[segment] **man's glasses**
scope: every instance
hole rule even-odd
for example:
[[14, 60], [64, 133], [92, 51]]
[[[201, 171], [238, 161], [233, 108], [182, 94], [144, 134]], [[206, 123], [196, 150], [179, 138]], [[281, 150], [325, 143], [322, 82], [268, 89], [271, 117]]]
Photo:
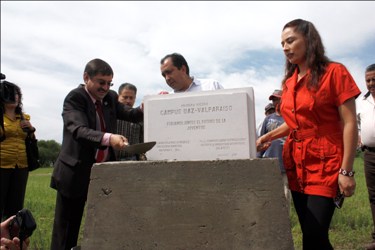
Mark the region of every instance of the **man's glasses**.
[[112, 82], [106, 82], [105, 80], [99, 79], [95, 79], [91, 78], [91, 82], [92, 81], [95, 83], [97, 83], [102, 86], [106, 85], [110, 87], [114, 85]]

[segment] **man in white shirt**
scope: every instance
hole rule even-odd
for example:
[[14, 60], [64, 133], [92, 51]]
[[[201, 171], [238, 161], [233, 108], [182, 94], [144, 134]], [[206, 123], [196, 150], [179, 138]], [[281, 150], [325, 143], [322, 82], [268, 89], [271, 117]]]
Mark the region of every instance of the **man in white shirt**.
[[363, 99], [359, 103], [359, 110], [358, 115], [360, 123], [360, 133], [361, 147], [364, 152], [364, 166], [367, 189], [368, 189], [369, 198], [374, 228], [372, 234], [373, 241], [365, 248], [368, 250], [375, 250], [375, 63], [366, 68], [365, 75], [366, 84], [368, 91], [365, 95]]
[[[181, 55], [177, 53], [172, 53], [174, 54], [169, 54], [162, 58], [160, 67], [162, 75], [165, 79], [167, 84], [173, 89], [174, 93], [184, 92], [188, 92], [205, 91], [210, 90], [223, 89], [222, 85], [218, 81], [211, 79], [196, 79], [190, 76], [189, 67], [185, 58]], [[166, 94], [169, 92], [162, 91], [161, 94]]]

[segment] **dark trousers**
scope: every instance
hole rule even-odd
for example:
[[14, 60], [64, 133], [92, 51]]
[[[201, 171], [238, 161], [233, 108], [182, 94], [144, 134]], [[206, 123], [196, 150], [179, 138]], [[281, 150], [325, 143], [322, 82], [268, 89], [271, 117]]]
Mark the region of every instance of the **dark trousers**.
[[364, 151], [364, 166], [366, 182], [369, 198], [372, 215], [373, 222], [374, 228], [372, 233], [372, 237], [375, 241], [375, 152]]
[[55, 215], [52, 235], [51, 250], [69, 250], [73, 247], [77, 246], [79, 231], [84, 209], [86, 199], [84, 197], [76, 198], [69, 198], [64, 196], [59, 192], [57, 192], [56, 204], [55, 211]]
[[298, 192], [292, 191], [292, 195], [294, 204], [299, 220], [303, 236], [303, 250], [332, 250], [333, 248], [329, 240], [329, 235], [328, 235], [330, 223], [334, 213], [335, 207], [333, 202], [333, 198], [329, 198], [321, 196], [312, 195], [308, 195]]
[[28, 178], [29, 172], [27, 168], [20, 168], [10, 169], [0, 168], [1, 191], [0, 202], [0, 209], [1, 221], [2, 221], [9, 217], [14, 215], [23, 208], [27, 182]]

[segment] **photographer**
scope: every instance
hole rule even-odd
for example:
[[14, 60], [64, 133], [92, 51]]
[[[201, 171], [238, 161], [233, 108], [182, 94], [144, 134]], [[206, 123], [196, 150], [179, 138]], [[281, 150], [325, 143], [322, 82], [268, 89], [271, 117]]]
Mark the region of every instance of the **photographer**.
[[[13, 250], [17, 250], [21, 249], [20, 244], [20, 239], [17, 237], [12, 238], [14, 239], [10, 239], [9, 226], [11, 222], [15, 217], [15, 215], [8, 218], [6, 221], [2, 222], [1, 221], [0, 230], [1, 233], [0, 238], [1, 236], [0, 250], [7, 249]], [[22, 245], [22, 250], [27, 250], [30, 242], [29, 238], [26, 238]]]
[[2, 122], [1, 127], [0, 158], [0, 181], [1, 185], [0, 208], [1, 221], [15, 214], [23, 208], [26, 186], [29, 173], [28, 168], [25, 141], [26, 136], [29, 134], [33, 137], [35, 129], [30, 122], [30, 116], [22, 112], [22, 95], [21, 90], [17, 85], [10, 83], [6, 86], [10, 86], [13, 88], [8, 88], [9, 92], [3, 92], [4, 82], [1, 82], [2, 86], [1, 98], [0, 102], [1, 118]]

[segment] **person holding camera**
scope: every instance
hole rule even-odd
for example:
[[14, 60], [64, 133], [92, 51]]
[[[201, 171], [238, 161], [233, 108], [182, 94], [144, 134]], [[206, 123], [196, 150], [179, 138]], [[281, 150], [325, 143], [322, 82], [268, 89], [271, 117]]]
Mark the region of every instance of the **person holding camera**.
[[30, 115], [23, 113], [22, 95], [20, 87], [14, 84], [14, 102], [12, 99], [11, 101], [1, 98], [1, 116], [3, 120], [1, 126], [1, 135], [2, 139], [0, 143], [0, 176], [1, 184], [0, 209], [1, 221], [5, 220], [16, 213], [23, 208], [24, 201], [27, 182], [29, 173], [28, 168], [25, 139], [28, 134], [34, 136], [35, 129], [30, 122]]
[[[13, 215], [3, 222], [1, 222], [0, 229], [1, 236], [0, 250], [7, 249], [13, 250], [17, 250], [21, 249], [20, 243], [21, 243], [19, 238], [17, 237], [10, 238], [9, 226], [16, 216], [14, 215]], [[27, 250], [30, 242], [30, 238], [26, 238], [22, 243], [22, 250]]]

